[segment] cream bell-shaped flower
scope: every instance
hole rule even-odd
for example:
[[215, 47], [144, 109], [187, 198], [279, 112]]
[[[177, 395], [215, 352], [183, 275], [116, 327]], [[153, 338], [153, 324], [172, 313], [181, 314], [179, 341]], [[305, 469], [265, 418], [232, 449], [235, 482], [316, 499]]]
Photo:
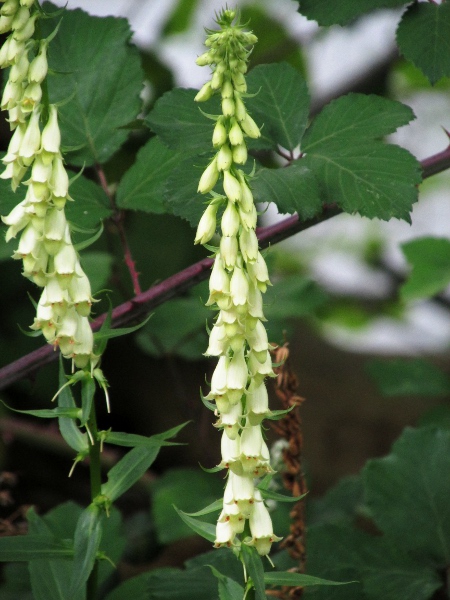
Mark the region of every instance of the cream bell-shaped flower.
[[220, 517], [216, 525], [216, 538], [214, 543], [214, 547], [218, 548], [223, 546], [230, 547], [232, 546], [236, 534], [231, 524], [229, 519], [222, 519]]
[[225, 507], [222, 511], [218, 518], [218, 522], [228, 522], [232, 529], [235, 534], [239, 534], [243, 532], [245, 527], [245, 522], [246, 520], [244, 516], [239, 512], [231, 514], [228, 514]]
[[6, 216], [2, 216], [1, 218], [4, 223], [9, 226], [7, 230], [5, 239], [7, 243], [11, 239], [16, 237], [17, 233], [18, 233], [27, 226], [30, 221], [31, 217], [30, 215], [26, 213], [26, 208], [27, 204], [26, 200], [24, 200], [14, 207], [10, 213]]
[[203, 214], [198, 225], [195, 239], [194, 244], [204, 244], [211, 240], [215, 232], [216, 228], [216, 218], [218, 207], [218, 203], [210, 203]]
[[253, 478], [245, 476], [237, 475], [232, 471], [228, 471], [228, 481], [225, 489], [224, 498], [224, 504], [235, 504], [243, 515], [247, 518], [250, 516], [255, 499], [255, 487]]
[[210, 333], [209, 338], [209, 344], [207, 349], [205, 353], [204, 352], [205, 356], [219, 356], [226, 353], [229, 344], [226, 332], [224, 325], [214, 325]]
[[236, 265], [233, 272], [230, 283], [230, 293], [232, 301], [235, 306], [245, 305], [248, 299], [249, 285], [248, 279], [244, 270]]
[[41, 135], [39, 126], [40, 112], [39, 107], [32, 112], [22, 141], [20, 147], [18, 155], [22, 160], [25, 165], [29, 166], [38, 152], [40, 147], [41, 139]]
[[233, 237], [236, 236], [239, 230], [240, 222], [239, 214], [235, 207], [234, 203], [228, 200], [227, 206], [222, 216], [221, 223], [221, 228], [223, 236]]
[[254, 378], [257, 383], [259, 383], [265, 379], [265, 377], [277, 377], [273, 371], [272, 366], [272, 361], [269, 353], [267, 353], [267, 357], [264, 363], [261, 363], [251, 350], [248, 357], [248, 366], [250, 375]]
[[68, 230], [68, 226], [64, 211], [54, 208], [50, 208], [47, 213], [44, 228], [44, 244], [47, 251], [51, 256], [57, 253], [61, 246]]
[[246, 404], [247, 418], [250, 425], [259, 425], [263, 419], [270, 415], [268, 400], [268, 392], [264, 380], [258, 383], [254, 380], [252, 380], [246, 394]]
[[236, 263], [238, 255], [238, 242], [236, 236], [222, 236], [220, 243], [220, 254], [223, 260], [224, 265], [228, 269], [233, 269]]
[[61, 136], [58, 121], [58, 113], [56, 105], [49, 105], [49, 117], [47, 123], [43, 129], [41, 137], [41, 150], [46, 152], [55, 154], [59, 153], [61, 141]]
[[90, 313], [92, 304], [94, 300], [91, 294], [91, 286], [88, 278], [82, 269], [78, 261], [76, 262], [75, 269], [75, 276], [70, 279], [68, 289], [70, 300], [77, 312], [82, 316], [87, 317]]
[[78, 325], [75, 337], [75, 342], [72, 355], [71, 355], [77, 368], [82, 368], [86, 367], [92, 357], [93, 345], [93, 333], [87, 317], [83, 317], [79, 316]]
[[229, 365], [230, 360], [228, 356], [221, 356], [216, 366], [211, 379], [211, 395], [217, 395], [215, 394], [221, 395], [225, 394], [227, 390], [227, 376]]
[[266, 444], [263, 439], [260, 425], [252, 426], [247, 422], [241, 434], [241, 441], [240, 445], [241, 455], [240, 457], [244, 475], [256, 477], [268, 472], [272, 471], [270, 467], [270, 454]]
[[253, 229], [245, 230], [247, 229], [242, 229], [239, 239], [240, 250], [244, 259], [245, 263], [253, 262], [257, 259], [258, 251], [258, 242], [255, 231]]
[[29, 67], [28, 76], [28, 80], [32, 83], [36, 83], [40, 84], [44, 80], [47, 75], [48, 67], [47, 54], [47, 50], [48, 44], [45, 40], [41, 41], [39, 51], [37, 55], [31, 62]]
[[239, 463], [240, 455], [240, 438], [239, 436], [234, 439], [230, 439], [223, 431], [221, 441], [221, 459], [220, 466], [227, 468], [231, 468], [235, 463]]
[[228, 171], [224, 171], [223, 176], [223, 185], [226, 196], [233, 202], [237, 202], [240, 201], [242, 196], [241, 187], [237, 179]]
[[259, 490], [255, 490], [255, 502], [249, 518], [250, 532], [251, 530], [252, 538], [250, 542], [244, 542], [255, 547], [259, 555], [264, 556], [270, 553], [272, 542], [279, 541], [283, 538], [274, 535], [272, 521], [269, 513], [265, 505]]
[[227, 372], [227, 381], [226, 385], [228, 392], [228, 396], [231, 402], [235, 401], [238, 402], [242, 396], [247, 385], [248, 373], [247, 363], [246, 363], [243, 346], [239, 350], [235, 351], [231, 359], [230, 360]]
[[214, 158], [204, 171], [200, 179], [198, 187], [198, 192], [203, 194], [207, 193], [213, 189], [218, 179], [219, 175], [217, 164], [217, 159], [215, 156]]
[[52, 307], [47, 302], [46, 290], [44, 289], [37, 306], [36, 313], [33, 324], [29, 327], [35, 331], [40, 330], [48, 342], [52, 342], [55, 336], [56, 327], [55, 318]]
[[69, 298], [67, 290], [62, 287], [56, 277], [50, 277], [47, 282], [45, 289], [46, 295], [46, 304], [52, 306], [54, 314], [60, 317], [64, 316], [67, 310], [69, 302]]
[[[69, 192], [69, 178], [66, 169], [65, 169], [61, 155], [57, 154], [54, 158], [52, 164], [52, 173], [49, 182], [52, 192], [52, 198], [55, 204], [59, 201], [63, 200], [63, 207], [66, 199], [70, 199]], [[59, 202], [58, 204], [57, 203], [58, 208], [62, 208]]]
[[222, 256], [220, 253], [216, 255], [213, 266], [209, 282], [209, 288], [210, 294], [205, 306], [210, 306], [219, 300], [220, 298], [229, 296], [230, 290], [230, 279], [222, 264]]

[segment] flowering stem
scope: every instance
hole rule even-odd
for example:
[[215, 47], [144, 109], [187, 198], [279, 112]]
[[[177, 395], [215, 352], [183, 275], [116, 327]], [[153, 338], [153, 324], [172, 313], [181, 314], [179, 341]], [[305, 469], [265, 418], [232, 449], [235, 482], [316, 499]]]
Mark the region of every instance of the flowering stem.
[[141, 294], [141, 289], [139, 279], [139, 273], [137, 272], [130, 248], [128, 242], [123, 224], [123, 211], [119, 210], [117, 206], [113, 195], [109, 189], [105, 173], [100, 164], [96, 164], [96, 173], [102, 188], [108, 197], [113, 213], [113, 221], [117, 228], [121, 245], [124, 253], [124, 259], [131, 278], [135, 295]]
[[[95, 407], [95, 403], [93, 402], [90, 415], [88, 422], [88, 426], [93, 439], [94, 443], [89, 445], [89, 466], [90, 474], [91, 496], [92, 502], [101, 492], [101, 471], [100, 448], [100, 442], [98, 439], [98, 434]], [[95, 600], [97, 597], [98, 575], [98, 560], [96, 560], [94, 566], [87, 583], [87, 600]]]

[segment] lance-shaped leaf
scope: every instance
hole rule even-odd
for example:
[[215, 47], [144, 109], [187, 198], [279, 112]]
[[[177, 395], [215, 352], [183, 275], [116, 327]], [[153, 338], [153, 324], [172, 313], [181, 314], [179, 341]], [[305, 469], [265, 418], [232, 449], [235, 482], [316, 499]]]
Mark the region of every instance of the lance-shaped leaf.
[[191, 513], [184, 513], [185, 515], [193, 517], [203, 516], [204, 515], [219, 511], [223, 508], [223, 499], [218, 499], [199, 511]]
[[450, 564], [450, 506], [448, 500], [450, 493], [450, 479], [447, 475], [450, 471], [450, 431], [426, 427], [415, 430], [407, 428], [393, 446], [391, 454], [385, 458], [369, 460], [364, 470], [364, 478], [367, 502], [376, 524], [403, 548], [428, 564], [432, 563], [439, 568]]
[[344, 211], [387, 220], [393, 217], [410, 221], [409, 213], [417, 197], [417, 186], [421, 179], [420, 164], [408, 151], [380, 140], [384, 136], [410, 121], [414, 116], [410, 108], [399, 103], [376, 96], [349, 94], [332, 102], [323, 109], [306, 132], [301, 148], [306, 155], [302, 160], [316, 176], [323, 201], [338, 204]]
[[43, 534], [29, 534], [25, 536], [12, 536], [0, 538], [0, 561], [16, 562], [28, 561], [39, 558], [56, 559], [68, 559], [72, 558], [74, 553], [72, 543], [68, 540], [59, 540], [49, 535]]
[[208, 565], [211, 570], [213, 574], [218, 580], [218, 588], [219, 600], [242, 600], [244, 596], [244, 588], [240, 585], [233, 579], [221, 573], [212, 565]]
[[[66, 146], [79, 148], [68, 155], [69, 162], [77, 165], [103, 163], [117, 151], [128, 136], [128, 131], [122, 127], [135, 119], [141, 104], [139, 97], [142, 87], [143, 74], [137, 49], [130, 45], [131, 32], [127, 20], [110, 17], [94, 17], [81, 10], [65, 10], [58, 33], [49, 48], [49, 67], [58, 74], [49, 78], [49, 93], [52, 103], [70, 99], [70, 101], [60, 106], [59, 111], [62, 137]], [[54, 28], [54, 21], [49, 19], [42, 22], [43, 33], [48, 36]], [[47, 9], [55, 7], [47, 3]]]
[[84, 587], [94, 566], [102, 535], [102, 521], [103, 513], [99, 507], [92, 504], [84, 510], [79, 518], [75, 532], [74, 541], [74, 554], [73, 569], [70, 587], [70, 593], [71, 597]]
[[241, 555], [247, 571], [248, 576], [251, 578], [255, 591], [255, 600], [266, 600], [264, 575], [264, 570], [262, 560], [255, 548], [242, 543], [241, 550]]
[[137, 210], [142, 210], [146, 212], [159, 214], [167, 211], [163, 199], [166, 180], [180, 161], [180, 156], [163, 144], [158, 137], [153, 137], [138, 153], [135, 162], [122, 179], [117, 190], [117, 205], [121, 208]]
[[197, 519], [192, 517], [180, 510], [173, 504], [173, 507], [183, 521], [197, 534], [211, 542], [214, 542], [216, 538], [215, 526], [209, 523]]
[[397, 31], [397, 43], [402, 54], [425, 74], [432, 84], [436, 83], [439, 79], [445, 76], [450, 76], [450, 5], [447, 1], [439, 4], [429, 2], [427, 3], [413, 3], [404, 14]]
[[253, 118], [261, 129], [261, 140], [258, 140], [257, 147], [275, 148], [279, 145], [288, 150], [293, 151], [299, 144], [306, 127], [309, 113], [310, 98], [305, 80], [297, 70], [287, 63], [277, 63], [268, 65], [260, 65], [251, 70], [247, 78], [249, 92], [256, 94], [246, 100], [246, 105]]
[[4, 401], [0, 399], [0, 402], [9, 410], [19, 413], [37, 417], [42, 418], [53, 418], [64, 417], [72, 419], [79, 419], [81, 415], [80, 409], [76, 408], [69, 408], [57, 407], [53, 409], [39, 409], [21, 410], [15, 409], [7, 405]]
[[330, 586], [341, 585], [345, 585], [356, 582], [351, 582], [333, 581], [305, 574], [289, 572], [282, 572], [272, 571], [264, 573], [264, 580], [266, 584], [277, 586], [294, 586], [299, 587], [316, 586], [318, 585], [323, 586], [332, 585]]
[[[58, 421], [60, 432], [66, 443], [78, 453], [83, 454], [87, 453], [89, 448], [86, 434], [80, 431], [73, 419], [59, 416]], [[73, 398], [69, 384], [58, 394], [58, 404], [60, 408], [73, 410], [78, 409]], [[60, 390], [67, 382], [65, 375], [63, 362], [61, 357], [59, 368], [59, 382]]]

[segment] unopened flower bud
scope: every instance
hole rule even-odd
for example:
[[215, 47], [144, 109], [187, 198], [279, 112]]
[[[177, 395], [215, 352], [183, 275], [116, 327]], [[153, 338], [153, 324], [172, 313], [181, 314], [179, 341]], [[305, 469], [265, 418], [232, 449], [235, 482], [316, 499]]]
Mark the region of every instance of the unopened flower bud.
[[240, 248], [245, 262], [251, 262], [256, 260], [258, 253], [258, 241], [254, 230], [250, 229], [251, 230], [242, 229], [239, 240], [240, 242]]
[[233, 86], [230, 80], [229, 79], [225, 79], [222, 85], [221, 92], [222, 99], [223, 98], [233, 98], [234, 90]]
[[235, 236], [222, 236], [220, 243], [220, 253], [223, 260], [224, 264], [227, 269], [231, 269], [235, 266], [237, 258], [238, 252], [238, 244], [237, 240]]
[[245, 106], [242, 100], [238, 94], [235, 94], [234, 100], [235, 102], [235, 111], [236, 119], [240, 122], [242, 122], [245, 118], [247, 113], [245, 107]]
[[232, 155], [233, 161], [234, 163], [242, 165], [246, 163], [247, 159], [247, 148], [244, 142], [241, 144], [233, 147]]
[[255, 139], [260, 137], [261, 135], [260, 131], [258, 127], [252, 117], [247, 113], [244, 118], [241, 122], [241, 126], [245, 133], [250, 137]]
[[44, 228], [44, 244], [47, 251], [51, 256], [57, 253], [66, 234], [67, 223], [64, 211], [53, 208], [48, 211]]
[[30, 12], [28, 8], [26, 7], [20, 7], [15, 14], [14, 17], [12, 24], [12, 29], [19, 29], [23, 27], [27, 22], [30, 18]]
[[195, 244], [204, 244], [208, 242], [213, 236], [215, 232], [216, 228], [216, 216], [218, 207], [218, 203], [211, 203], [206, 209], [201, 218], [198, 226], [196, 235], [195, 240]]
[[224, 394], [227, 389], [227, 375], [229, 362], [229, 358], [226, 356], [221, 356], [217, 364], [212, 376], [211, 381], [211, 394]]
[[224, 144], [220, 149], [217, 155], [217, 167], [219, 172], [228, 170], [231, 166], [232, 162], [232, 153], [228, 144]]
[[22, 82], [27, 76], [29, 65], [28, 57], [26, 51], [20, 56], [19, 60], [12, 65], [9, 76], [9, 80], [13, 82]]
[[242, 130], [238, 122], [234, 119], [232, 119], [232, 125], [229, 132], [229, 137], [230, 143], [234, 146], [244, 143], [244, 139], [243, 137]]
[[[26, 41], [30, 39], [33, 35], [35, 30], [35, 22], [38, 16], [38, 13], [33, 14], [25, 23], [23, 27], [15, 29], [13, 36], [16, 40], [21, 41]], [[14, 22], [13, 25], [14, 27]]]
[[214, 147], [220, 147], [227, 142], [227, 132], [223, 122], [223, 118], [219, 118], [215, 126], [213, 133], [212, 142]]
[[236, 209], [234, 204], [229, 200], [221, 220], [221, 228], [223, 236], [236, 236], [239, 230], [240, 222], [238, 211]]
[[207, 193], [213, 189], [218, 179], [219, 173], [217, 166], [217, 159], [216, 156], [204, 171], [200, 179], [198, 187], [198, 192], [203, 194]]
[[15, 82], [8, 80], [5, 86], [3, 93], [1, 102], [1, 106], [2, 110], [6, 110], [12, 108], [15, 104], [21, 100], [23, 91], [22, 84], [19, 82]]
[[236, 71], [232, 73], [232, 79], [236, 90], [241, 93], [245, 93], [247, 90], [247, 84], [244, 76], [241, 72], [237, 71], [236, 73]]
[[222, 112], [225, 117], [230, 117], [234, 116], [235, 112], [235, 104], [232, 98], [223, 98], [222, 103]]
[[35, 0], [20, 0], [20, 5], [23, 6], [28, 7], [26, 8], [31, 8], [31, 6], [33, 6]]
[[90, 326], [89, 321], [86, 317], [80, 317], [75, 337], [75, 345], [73, 355], [75, 365], [79, 368], [83, 368], [87, 366], [91, 357], [93, 346], [93, 334]]
[[31, 61], [28, 73], [28, 80], [31, 82], [38, 83], [40, 84], [45, 78], [47, 74], [48, 69], [47, 52], [47, 48], [48, 44], [45, 42], [41, 42], [39, 52], [35, 58]]
[[212, 90], [216, 90], [220, 89], [223, 81], [223, 73], [217, 68], [216, 68], [211, 79], [210, 84]]
[[28, 165], [31, 164], [32, 160], [39, 150], [41, 138], [41, 135], [39, 125], [39, 117], [40, 115], [39, 110], [34, 110], [31, 116], [19, 150], [19, 155], [23, 160], [24, 164]]
[[14, 16], [18, 10], [19, 8], [19, 1], [17, 0], [6, 0], [3, 4], [0, 11], [2, 15], [9, 16]]
[[212, 97], [213, 93], [213, 90], [211, 86], [211, 82], [206, 82], [202, 87], [197, 94], [194, 99], [197, 102], [203, 102], [208, 100]]
[[245, 305], [248, 297], [249, 285], [247, 277], [243, 269], [236, 266], [233, 271], [230, 283], [230, 292], [233, 303], [236, 306]]
[[196, 64], [199, 66], [206, 66], [213, 63], [214, 61], [214, 57], [212, 53], [210, 52], [205, 52], [205, 53], [196, 58]]
[[228, 199], [234, 202], [241, 200], [242, 195], [241, 191], [241, 187], [237, 179], [228, 171], [224, 171], [224, 176], [223, 185], [226, 196], [227, 195]]

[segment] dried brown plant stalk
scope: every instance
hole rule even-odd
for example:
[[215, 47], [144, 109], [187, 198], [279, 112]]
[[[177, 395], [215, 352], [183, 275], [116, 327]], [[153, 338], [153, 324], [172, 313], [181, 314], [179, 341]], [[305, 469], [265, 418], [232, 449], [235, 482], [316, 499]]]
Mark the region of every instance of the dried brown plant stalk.
[[[279, 436], [287, 441], [287, 445], [283, 450], [283, 461], [285, 466], [282, 475], [283, 483], [286, 489], [290, 491], [293, 496], [300, 496], [308, 492], [302, 465], [303, 438], [302, 431], [302, 423], [299, 408], [304, 400], [298, 393], [298, 379], [293, 371], [289, 357], [289, 345], [287, 341], [283, 346], [277, 347], [272, 353], [272, 357], [275, 364], [281, 365], [273, 369], [277, 375], [275, 382], [275, 392], [282, 404], [284, 409], [295, 407], [280, 420], [272, 422], [272, 427]], [[300, 500], [294, 506], [290, 514], [291, 520], [290, 532], [280, 545], [287, 549], [291, 557], [299, 562], [295, 571], [301, 573], [305, 571], [306, 558], [305, 545], [305, 507], [304, 500]], [[287, 587], [281, 591], [281, 598], [301, 598], [303, 594], [303, 587]]]

